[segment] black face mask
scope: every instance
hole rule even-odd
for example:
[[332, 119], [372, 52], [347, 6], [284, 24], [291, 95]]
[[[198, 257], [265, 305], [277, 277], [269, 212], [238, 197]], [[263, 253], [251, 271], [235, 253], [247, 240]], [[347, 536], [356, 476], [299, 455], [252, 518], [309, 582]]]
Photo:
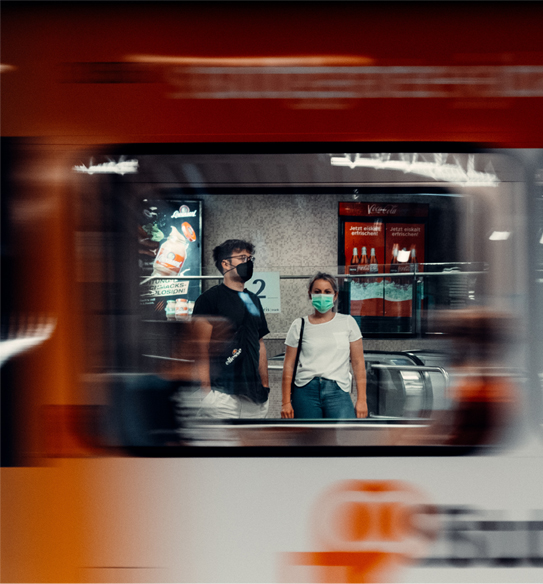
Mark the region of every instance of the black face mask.
[[241, 263], [236, 266], [236, 270], [240, 278], [243, 282], [247, 282], [252, 278], [253, 272], [253, 263], [250, 259], [247, 262]]
[[241, 263], [236, 266], [225, 271], [223, 275], [231, 271], [236, 270], [238, 275], [243, 282], [246, 282], [252, 278], [253, 272], [253, 264], [252, 260], [248, 260], [247, 262]]

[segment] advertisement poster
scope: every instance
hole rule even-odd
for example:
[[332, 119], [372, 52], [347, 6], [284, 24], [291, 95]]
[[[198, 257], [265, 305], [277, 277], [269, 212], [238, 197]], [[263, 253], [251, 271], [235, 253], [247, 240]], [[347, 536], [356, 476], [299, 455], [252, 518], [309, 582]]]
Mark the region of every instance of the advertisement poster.
[[[350, 290], [350, 312], [352, 316], [367, 317], [412, 317], [413, 278], [409, 275], [414, 271], [415, 265], [425, 262], [425, 222], [428, 215], [428, 205], [424, 204], [357, 202], [339, 203], [340, 229], [343, 239], [340, 243], [338, 263], [345, 265], [345, 272], [353, 276], [360, 275], [351, 279]], [[390, 277], [370, 277], [371, 273], [388, 274], [407, 274], [404, 278], [400, 276]], [[417, 265], [417, 271], [423, 268]]]
[[142, 203], [142, 208], [138, 233], [138, 255], [140, 278], [140, 303], [144, 320], [182, 320], [191, 314], [195, 301], [201, 293], [201, 280], [181, 280], [180, 276], [201, 276], [201, 202], [173, 199], [145, 199]]
[[379, 272], [379, 264], [383, 265], [385, 261], [385, 242], [383, 221], [377, 220], [373, 222], [345, 222], [345, 256], [348, 272], [352, 275], [358, 274], [364, 276], [353, 280], [351, 284], [351, 315], [356, 316], [383, 316], [384, 301], [383, 278], [368, 278], [369, 274]]
[[[389, 260], [386, 270], [387, 273], [412, 273], [415, 268], [415, 264], [424, 262], [424, 245], [425, 225], [416, 223], [388, 223], [386, 227], [386, 256]], [[384, 315], [398, 317], [412, 316], [413, 278], [407, 275], [404, 277], [385, 278], [384, 293]]]

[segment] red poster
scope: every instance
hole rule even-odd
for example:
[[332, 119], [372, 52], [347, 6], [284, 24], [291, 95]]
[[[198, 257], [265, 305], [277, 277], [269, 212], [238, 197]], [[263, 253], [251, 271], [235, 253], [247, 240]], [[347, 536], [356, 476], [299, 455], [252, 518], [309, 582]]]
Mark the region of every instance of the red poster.
[[[423, 224], [412, 224], [390, 223], [386, 225], [386, 260], [387, 264], [386, 273], [404, 273], [408, 274], [414, 272], [415, 264], [424, 262], [424, 241], [425, 233]], [[384, 285], [384, 312], [385, 316], [403, 317], [412, 315], [413, 278], [408, 275], [404, 277], [386, 278]]]
[[[381, 220], [373, 222], [345, 222], [345, 248], [346, 268], [349, 273], [362, 275], [381, 272], [385, 259], [385, 248], [384, 227]], [[360, 277], [354, 279], [351, 285], [351, 314], [357, 316], [383, 316], [383, 278]], [[381, 270], [378, 269], [381, 263]]]

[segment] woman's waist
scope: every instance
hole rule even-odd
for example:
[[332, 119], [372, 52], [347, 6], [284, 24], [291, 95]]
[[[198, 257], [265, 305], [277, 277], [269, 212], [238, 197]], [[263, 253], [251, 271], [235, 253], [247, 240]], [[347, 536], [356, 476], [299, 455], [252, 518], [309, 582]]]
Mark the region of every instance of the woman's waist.
[[348, 371], [347, 374], [343, 376], [328, 375], [324, 375], [296, 376], [294, 384], [297, 388], [303, 388], [313, 383], [322, 384], [331, 383], [335, 384], [344, 391], [350, 391], [351, 385], [351, 379]]

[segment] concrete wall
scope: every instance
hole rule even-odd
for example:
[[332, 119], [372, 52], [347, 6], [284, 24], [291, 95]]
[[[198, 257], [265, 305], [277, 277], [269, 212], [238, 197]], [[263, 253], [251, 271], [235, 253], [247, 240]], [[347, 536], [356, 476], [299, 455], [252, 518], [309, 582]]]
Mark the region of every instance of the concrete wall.
[[[376, 194], [358, 195], [321, 194], [269, 195], [201, 195], [197, 197], [203, 201], [203, 254], [204, 274], [213, 275], [218, 274], [212, 260], [212, 249], [229, 238], [243, 239], [253, 242], [256, 247], [255, 271], [278, 271], [282, 276], [297, 275], [313, 276], [318, 270], [338, 274], [338, 203], [348, 201], [405, 202], [405, 195], [394, 193], [383, 194], [376, 189]], [[430, 204], [427, 234], [427, 261], [452, 261], [456, 259], [454, 201], [447, 197], [415, 194], [409, 196], [409, 202]], [[268, 315], [268, 326], [273, 334], [286, 334], [293, 320], [312, 311], [307, 293], [308, 279], [281, 279], [281, 313]]]
[[[201, 194], [193, 198], [203, 200], [203, 275], [219, 275], [212, 261], [212, 249], [229, 238], [250, 240], [256, 247], [255, 269], [259, 271], [278, 271], [283, 276], [309, 276], [303, 279], [280, 279], [281, 313], [266, 315], [271, 333], [265, 338], [268, 358], [284, 352], [284, 341], [293, 319], [313, 312], [307, 294], [308, 278], [319, 270], [338, 274], [338, 202], [364, 199], [358, 195], [332, 194], [323, 195], [307, 194], [283, 195]], [[410, 195], [409, 202], [430, 204], [427, 234], [427, 261], [444, 261], [441, 256], [455, 254], [455, 224], [454, 201], [446, 196]], [[365, 350], [377, 350], [394, 351], [438, 348], [434, 339], [367, 339], [363, 340]], [[281, 371], [270, 372], [270, 406], [269, 417], [279, 417], [281, 408]], [[405, 202], [405, 195], [379, 193], [376, 188], [376, 193], [367, 195], [364, 200], [380, 202]], [[205, 282], [204, 290], [221, 281]]]

